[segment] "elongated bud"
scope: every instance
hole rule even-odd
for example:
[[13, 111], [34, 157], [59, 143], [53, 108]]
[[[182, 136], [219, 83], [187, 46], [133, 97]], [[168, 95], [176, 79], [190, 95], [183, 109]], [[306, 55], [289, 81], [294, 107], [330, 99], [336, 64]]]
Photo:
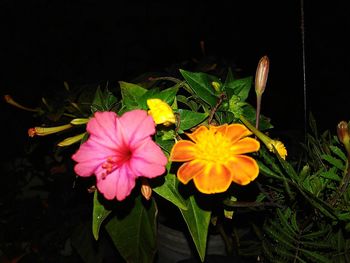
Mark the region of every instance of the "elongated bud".
[[345, 121], [341, 121], [337, 126], [337, 130], [338, 138], [340, 141], [345, 147], [349, 155], [350, 153], [350, 139], [348, 123]]
[[4, 95], [4, 99], [7, 103], [23, 110], [34, 112], [38, 112], [40, 110], [38, 109], [30, 108], [22, 105], [15, 101], [11, 96], [11, 95], [6, 94], [8, 95]]
[[141, 193], [146, 200], [149, 200], [151, 197], [152, 193], [152, 189], [149, 184], [147, 179], [145, 178], [141, 178]]
[[255, 79], [255, 89], [257, 96], [262, 95], [265, 89], [267, 81], [269, 70], [269, 59], [267, 56], [263, 56], [260, 60], [257, 67]]
[[44, 136], [60, 132], [68, 129], [72, 127], [72, 125], [70, 124], [65, 124], [67, 125], [63, 125], [54, 127], [36, 127], [28, 129], [28, 133], [29, 137], [40, 136]]
[[82, 140], [86, 133], [81, 133], [83, 134], [79, 134], [75, 136], [69, 137], [58, 143], [57, 146], [58, 146], [62, 147], [71, 145], [78, 142]]

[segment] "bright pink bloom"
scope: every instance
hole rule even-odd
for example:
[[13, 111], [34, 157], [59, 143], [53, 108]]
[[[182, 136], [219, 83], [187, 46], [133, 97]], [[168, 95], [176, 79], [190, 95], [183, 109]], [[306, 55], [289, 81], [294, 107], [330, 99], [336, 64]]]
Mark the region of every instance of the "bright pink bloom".
[[88, 140], [82, 144], [78, 150], [72, 157], [77, 163], [74, 169], [78, 175], [85, 177], [95, 174], [97, 179], [97, 188], [103, 194], [105, 198], [110, 200], [116, 197], [119, 201], [123, 200], [128, 196], [135, 185], [135, 180], [139, 177], [146, 177], [151, 178], [164, 174], [167, 162], [167, 158], [157, 144], [153, 141], [151, 137], [155, 132], [155, 124], [151, 116], [147, 115], [147, 112], [142, 110], [134, 110], [124, 113], [120, 118], [115, 112], [96, 112], [94, 116], [87, 124], [87, 131], [90, 135]]

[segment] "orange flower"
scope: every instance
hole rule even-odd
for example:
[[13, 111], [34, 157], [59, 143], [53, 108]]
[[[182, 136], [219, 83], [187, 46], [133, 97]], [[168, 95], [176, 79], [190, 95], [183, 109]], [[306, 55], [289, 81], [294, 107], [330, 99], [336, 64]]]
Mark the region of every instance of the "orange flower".
[[187, 134], [192, 141], [188, 140], [181, 140], [175, 143], [170, 155], [170, 160], [174, 162], [185, 162], [178, 170], [177, 174], [178, 178], [182, 183], [187, 184], [192, 178], [197, 189], [203, 193], [210, 194], [223, 192], [227, 190], [232, 182], [242, 185], [247, 185], [256, 178], [259, 172], [259, 167], [254, 159], [243, 154], [254, 152], [259, 150], [260, 146], [259, 142], [253, 138], [247, 137], [252, 134], [244, 125], [238, 124], [233, 124], [229, 125], [225, 124], [220, 126], [210, 126], [209, 129], [205, 126], [201, 126], [191, 134]]

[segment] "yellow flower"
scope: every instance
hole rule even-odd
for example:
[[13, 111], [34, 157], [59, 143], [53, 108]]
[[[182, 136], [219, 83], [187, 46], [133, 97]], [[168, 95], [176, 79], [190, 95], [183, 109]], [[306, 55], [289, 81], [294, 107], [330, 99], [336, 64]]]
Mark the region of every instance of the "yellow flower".
[[174, 162], [185, 162], [178, 170], [177, 174], [178, 178], [182, 183], [187, 184], [192, 178], [197, 189], [203, 193], [210, 194], [223, 192], [227, 190], [232, 182], [242, 185], [247, 185], [257, 177], [259, 172], [259, 167], [254, 159], [243, 154], [254, 152], [259, 150], [260, 146], [259, 142], [253, 138], [247, 137], [252, 134], [244, 125], [238, 124], [233, 124], [229, 125], [225, 124], [220, 126], [211, 126], [208, 128], [202, 125], [191, 134], [187, 134], [191, 140], [181, 140], [175, 143], [170, 154], [170, 160]]
[[29, 137], [33, 137], [36, 135], [40, 136], [44, 136], [56, 133], [61, 131], [66, 130], [72, 127], [74, 125], [69, 124], [65, 124], [67, 125], [63, 125], [54, 127], [38, 127], [30, 128], [28, 131], [28, 133]]
[[273, 152], [275, 148], [276, 150], [277, 151], [281, 158], [285, 160], [287, 155], [287, 151], [286, 148], [282, 142], [277, 140], [271, 140], [270, 145], [268, 147], [271, 152]]
[[276, 153], [277, 150], [277, 152], [281, 158], [285, 160], [287, 155], [287, 151], [286, 148], [282, 142], [277, 140], [274, 140], [269, 137], [257, 129], [247, 120], [242, 116], [240, 116], [240, 119], [253, 133], [265, 144], [269, 151]]
[[176, 120], [173, 111], [169, 105], [165, 102], [160, 99], [147, 99], [147, 104], [149, 108], [148, 114], [152, 116], [156, 124], [162, 124], [166, 126], [168, 126], [175, 123]]

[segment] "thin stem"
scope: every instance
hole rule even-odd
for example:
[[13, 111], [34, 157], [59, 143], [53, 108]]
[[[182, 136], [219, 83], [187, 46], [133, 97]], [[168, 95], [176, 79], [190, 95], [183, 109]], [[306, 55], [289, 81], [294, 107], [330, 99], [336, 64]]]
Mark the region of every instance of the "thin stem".
[[308, 121], [307, 114], [307, 95], [306, 76], [306, 65], [305, 46], [305, 33], [304, 14], [304, 1], [302, 0], [300, 0], [301, 21], [301, 26], [302, 54], [303, 75], [303, 87], [304, 107], [304, 132], [305, 140], [306, 142], [307, 128]]
[[221, 93], [216, 104], [212, 109], [210, 112], [210, 114], [208, 120], [208, 124], [210, 125], [213, 119], [215, 113], [218, 109], [221, 104], [226, 97], [226, 94], [222, 93], [222, 95]]
[[256, 129], [259, 129], [260, 114], [261, 108], [262, 95], [260, 94], [261, 95], [257, 95], [256, 99], [257, 97], [256, 112], [256, 126], [255, 124]]

